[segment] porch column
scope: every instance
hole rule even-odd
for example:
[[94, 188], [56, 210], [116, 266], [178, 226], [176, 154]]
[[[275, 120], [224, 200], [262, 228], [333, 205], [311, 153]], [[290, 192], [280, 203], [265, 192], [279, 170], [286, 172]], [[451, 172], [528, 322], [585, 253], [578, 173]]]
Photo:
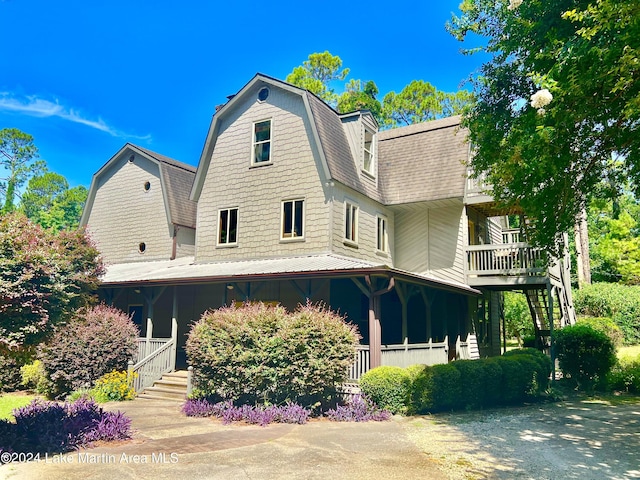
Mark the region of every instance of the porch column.
[[146, 328], [145, 357], [151, 353], [151, 340], [153, 337], [153, 320], [154, 304], [164, 291], [166, 287], [163, 287], [156, 289], [152, 287], [148, 289], [141, 289], [142, 294], [147, 304], [147, 317]]
[[369, 289], [369, 308], [370, 362], [370, 370], [381, 365], [381, 335], [380, 312], [380, 296], [390, 291], [394, 288], [395, 282], [394, 276], [390, 278], [387, 287], [376, 291], [374, 285], [370, 276], [366, 274], [365, 279]]
[[547, 284], [548, 310], [549, 325], [550, 347], [551, 369], [551, 378], [552, 386], [555, 381], [555, 347], [553, 341], [553, 329], [554, 325], [553, 312], [553, 288], [550, 281], [548, 281]]
[[426, 329], [427, 339], [432, 339], [432, 317], [431, 313], [432, 299], [423, 287], [420, 290], [425, 307]]
[[400, 282], [396, 287], [396, 292], [399, 298], [401, 305], [401, 321], [402, 335], [403, 343], [408, 343], [408, 305], [408, 301], [411, 296], [410, 293], [410, 289], [406, 289]]
[[171, 335], [172, 343], [173, 341], [171, 352], [171, 370], [174, 371], [176, 366], [177, 346], [178, 324], [178, 307], [177, 286], [173, 286], [173, 303], [172, 316]]

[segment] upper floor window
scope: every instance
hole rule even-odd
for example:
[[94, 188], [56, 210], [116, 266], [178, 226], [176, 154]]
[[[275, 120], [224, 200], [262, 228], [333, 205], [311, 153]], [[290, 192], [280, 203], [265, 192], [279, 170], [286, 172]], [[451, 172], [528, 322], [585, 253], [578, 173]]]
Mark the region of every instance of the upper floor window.
[[237, 244], [238, 208], [231, 208], [229, 209], [224, 209], [219, 211], [218, 234], [218, 245], [233, 245]]
[[271, 149], [271, 120], [264, 120], [253, 124], [253, 153], [252, 164], [263, 164], [271, 161], [270, 151]]
[[388, 243], [387, 222], [386, 218], [379, 216], [377, 218], [377, 250], [381, 252], [388, 253]]
[[356, 243], [358, 238], [358, 206], [348, 202], [345, 205], [345, 240]]
[[370, 175], [375, 176], [375, 138], [374, 133], [369, 130], [365, 129], [364, 136], [364, 145], [363, 158], [362, 169]]
[[297, 200], [290, 200], [282, 202], [282, 224], [281, 237], [282, 239], [303, 238], [304, 232], [304, 200], [299, 199]]

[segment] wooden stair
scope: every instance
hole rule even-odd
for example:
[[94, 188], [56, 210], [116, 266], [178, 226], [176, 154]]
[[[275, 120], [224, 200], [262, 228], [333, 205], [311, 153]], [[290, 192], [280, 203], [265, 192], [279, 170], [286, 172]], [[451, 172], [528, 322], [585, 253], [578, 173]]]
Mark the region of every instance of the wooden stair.
[[187, 391], [187, 370], [181, 370], [167, 373], [163, 375], [161, 379], [154, 382], [153, 386], [147, 388], [138, 394], [138, 398], [144, 399], [165, 400], [169, 400], [182, 402], [186, 399]]
[[549, 306], [546, 285], [544, 289], [529, 289], [525, 290], [525, 293], [533, 321], [535, 330], [536, 344], [539, 347], [546, 347], [550, 345], [551, 326], [549, 319]]

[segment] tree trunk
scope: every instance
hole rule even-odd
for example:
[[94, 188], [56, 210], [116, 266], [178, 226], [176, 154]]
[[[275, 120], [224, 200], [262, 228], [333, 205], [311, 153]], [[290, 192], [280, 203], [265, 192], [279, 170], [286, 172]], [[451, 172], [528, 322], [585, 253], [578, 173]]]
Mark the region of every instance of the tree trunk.
[[574, 229], [575, 233], [575, 240], [577, 259], [578, 288], [583, 288], [584, 285], [591, 284], [590, 257], [589, 248], [589, 241], [587, 223], [587, 217], [586, 208], [583, 208], [576, 221]]

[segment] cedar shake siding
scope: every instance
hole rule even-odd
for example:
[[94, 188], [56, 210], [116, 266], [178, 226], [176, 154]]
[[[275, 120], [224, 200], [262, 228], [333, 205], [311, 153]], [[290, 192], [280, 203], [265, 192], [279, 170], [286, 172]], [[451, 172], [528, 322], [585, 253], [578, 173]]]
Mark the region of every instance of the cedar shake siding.
[[[329, 224], [330, 212], [327, 181], [322, 172], [317, 146], [313, 139], [311, 125], [301, 95], [271, 85], [267, 101], [258, 101], [257, 94], [263, 85], [257, 84], [228, 108], [217, 113], [217, 130], [213, 139], [214, 145], [198, 201], [196, 240], [196, 262], [239, 259], [251, 259], [325, 252], [329, 250]], [[281, 239], [282, 202], [289, 200], [304, 200], [303, 239]], [[253, 146], [252, 142], [254, 123], [271, 119], [270, 161], [262, 165], [252, 165]], [[237, 242], [232, 246], [219, 244], [219, 211], [237, 207]]]

